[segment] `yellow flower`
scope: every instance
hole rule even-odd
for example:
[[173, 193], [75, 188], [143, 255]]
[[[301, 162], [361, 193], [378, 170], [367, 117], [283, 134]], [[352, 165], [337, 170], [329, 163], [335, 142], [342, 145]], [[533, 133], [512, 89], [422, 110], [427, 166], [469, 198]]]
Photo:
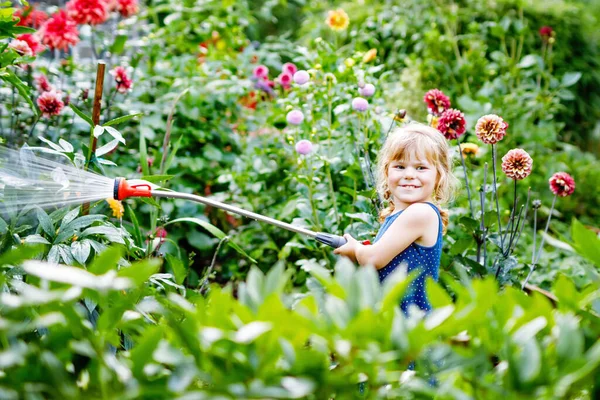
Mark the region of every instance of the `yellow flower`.
[[349, 23], [349, 18], [347, 14], [343, 9], [340, 8], [336, 10], [330, 10], [327, 15], [326, 23], [332, 30], [336, 31], [340, 31], [344, 30], [348, 27]]
[[377, 49], [373, 49], [375, 48], [371, 49], [366, 53], [364, 55], [362, 61], [364, 63], [368, 63], [372, 61], [376, 58], [377, 54]]
[[476, 156], [479, 150], [479, 146], [473, 143], [463, 143], [459, 145], [462, 152], [463, 156], [473, 155]]
[[350, 68], [355, 65], [355, 63], [354, 59], [350, 58], [346, 58], [348, 59], [345, 59], [344, 64], [345, 62], [346, 67]]
[[122, 218], [122, 217], [124, 213], [124, 208], [121, 202], [121, 201], [113, 199], [113, 198], [106, 199], [106, 200], [112, 210], [113, 216], [117, 218]]

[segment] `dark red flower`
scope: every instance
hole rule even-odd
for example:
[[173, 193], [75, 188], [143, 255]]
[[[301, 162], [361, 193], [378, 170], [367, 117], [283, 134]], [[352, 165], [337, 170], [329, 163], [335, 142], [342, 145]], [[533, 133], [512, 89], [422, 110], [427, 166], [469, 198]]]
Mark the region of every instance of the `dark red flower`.
[[70, 19], [65, 10], [61, 10], [56, 13], [44, 24], [40, 30], [42, 37], [42, 43], [46, 45], [52, 49], [67, 50], [69, 46], [75, 45], [80, 40], [76, 22]]
[[130, 91], [133, 85], [133, 81], [128, 77], [125, 68], [121, 66], [117, 66], [109, 74], [113, 75], [116, 83], [116, 88], [119, 93], [125, 93], [128, 91]]
[[37, 100], [37, 104], [42, 114], [45, 118], [49, 118], [56, 115], [59, 115], [63, 108], [64, 108], [64, 104], [60, 97], [60, 93], [53, 90], [42, 93]]
[[553, 32], [553, 28], [549, 26], [543, 26], [539, 29], [539, 33], [543, 38], [547, 38], [552, 36], [554, 31]]
[[438, 120], [437, 125], [437, 129], [449, 140], [456, 139], [460, 136], [465, 133], [466, 129], [466, 122], [464, 114], [460, 111], [456, 109], [448, 109], [442, 113]]
[[424, 101], [427, 105], [428, 111], [432, 114], [436, 116], [440, 116], [443, 112], [450, 108], [451, 104], [449, 98], [441, 91], [437, 89], [432, 89], [427, 92], [424, 97]]
[[103, 0], [72, 0], [66, 3], [66, 7], [68, 14], [77, 24], [81, 24], [98, 25], [103, 23], [107, 20], [109, 15], [108, 4]]
[[565, 197], [570, 195], [574, 192], [575, 188], [575, 182], [573, 178], [569, 174], [565, 172], [558, 172], [553, 175], [549, 180], [550, 190], [556, 195], [561, 197]]
[[42, 93], [54, 90], [52, 86], [49, 82], [47, 78], [44, 74], [41, 74], [34, 78], [36, 79], [35, 80], [36, 86], [39, 92]]
[[37, 29], [41, 27], [48, 19], [48, 15], [43, 11], [37, 10], [30, 6], [22, 9], [18, 9], [13, 15], [21, 20], [17, 24], [17, 26], [25, 26], [32, 27]]
[[137, 14], [138, 10], [138, 0], [118, 0], [117, 3], [117, 10], [121, 15], [122, 17], [126, 18], [134, 15]]

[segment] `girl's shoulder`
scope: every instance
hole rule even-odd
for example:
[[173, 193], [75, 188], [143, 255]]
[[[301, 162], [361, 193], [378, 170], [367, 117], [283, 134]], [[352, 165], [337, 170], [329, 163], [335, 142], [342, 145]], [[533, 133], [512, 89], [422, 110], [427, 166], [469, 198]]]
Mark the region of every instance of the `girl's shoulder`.
[[435, 218], [436, 220], [440, 214], [438, 207], [432, 203], [426, 202], [417, 202], [419, 203], [414, 203], [409, 206], [405, 209], [404, 208], [403, 214], [408, 214], [412, 217], [431, 219]]

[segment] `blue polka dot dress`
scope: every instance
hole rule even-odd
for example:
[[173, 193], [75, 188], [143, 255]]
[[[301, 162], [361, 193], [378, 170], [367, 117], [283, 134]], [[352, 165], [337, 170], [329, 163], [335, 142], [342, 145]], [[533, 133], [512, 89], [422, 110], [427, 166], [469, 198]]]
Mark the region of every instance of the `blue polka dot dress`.
[[[421, 268], [421, 271], [416, 279], [412, 281], [402, 301], [401, 306], [404, 313], [407, 313], [408, 307], [411, 303], [417, 306], [422, 310], [429, 311], [431, 306], [426, 296], [425, 287], [425, 281], [427, 277], [432, 277], [436, 282], [438, 279], [441, 254], [443, 238], [442, 239], [443, 228], [441, 216], [437, 207], [431, 203], [427, 203], [435, 210], [439, 220], [439, 229], [436, 243], [432, 246], [423, 246], [413, 242], [403, 251], [396, 256], [384, 267], [378, 270], [380, 282], [383, 282], [390, 273], [403, 263], [407, 263], [409, 275], [416, 268]], [[374, 241], [376, 243], [404, 210], [386, 217]]]

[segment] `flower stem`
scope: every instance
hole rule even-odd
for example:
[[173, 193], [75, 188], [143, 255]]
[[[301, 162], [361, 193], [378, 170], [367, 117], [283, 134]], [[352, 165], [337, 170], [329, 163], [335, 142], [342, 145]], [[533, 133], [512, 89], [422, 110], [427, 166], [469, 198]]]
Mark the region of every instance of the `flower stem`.
[[[522, 286], [523, 289], [525, 287], [534, 270], [537, 263], [542, 252], [546, 234], [549, 227], [552, 215], [557, 197], [557, 195], [555, 195], [551, 206], [546, 225], [544, 230], [544, 234], [541, 239], [539, 248], [531, 266], [530, 271]], [[535, 247], [534, 252], [535, 254]]]
[[[521, 220], [521, 212], [519, 215], [519, 219], [517, 222], [517, 226], [515, 230], [515, 236], [513, 236], [514, 241], [511, 239], [509, 246], [509, 248], [511, 252], [515, 249], [524, 227], [527, 216], [530, 197], [531, 188], [529, 188], [525, 205], [525, 212], [524, 210], [523, 220], [521, 224], [521, 228], [520, 229], [518, 228], [520, 220]], [[518, 234], [516, 234], [517, 229], [518, 230]], [[512, 250], [511, 248], [512, 245]]]
[[330, 167], [329, 162], [327, 159], [325, 162], [326, 173], [328, 180], [328, 184], [329, 188], [332, 198], [334, 211], [338, 228], [339, 229], [341, 225], [341, 222], [337, 207], [337, 201], [333, 185], [333, 182]]
[[497, 178], [496, 169], [496, 149], [493, 143], [492, 146], [492, 154], [493, 162], [492, 166], [493, 172], [493, 195], [495, 198], [496, 207], [498, 222], [498, 227], [501, 244], [501, 251], [503, 251], [504, 247], [502, 232], [502, 228], [500, 216], [499, 201], [497, 191], [497, 186], [496, 182]]
[[465, 184], [467, 191], [468, 198], [472, 219], [476, 220], [475, 219], [475, 214], [471, 196], [470, 187], [468, 179], [468, 177], [466, 165], [460, 144], [460, 138], [457, 138], [458, 148], [462, 166], [464, 174], [465, 180]]
[[[482, 237], [481, 241], [483, 245], [483, 264], [484, 268], [486, 267], [487, 257], [486, 251], [487, 247], [486, 240], [486, 233], [487, 231], [485, 225], [485, 199], [487, 183], [487, 177], [488, 165], [486, 162], [484, 165], [484, 173], [483, 184], [479, 192], [480, 196], [481, 210], [481, 219], [480, 228]], [[479, 256], [481, 245], [482, 244], [478, 244], [477, 260], [479, 263]]]
[[517, 181], [518, 180], [514, 179], [514, 188], [513, 205], [506, 233], [504, 235], [504, 239], [509, 238], [507, 249], [503, 249], [505, 256], [508, 251], [510, 247], [510, 243], [512, 240], [514, 224], [516, 218], [517, 196]]

